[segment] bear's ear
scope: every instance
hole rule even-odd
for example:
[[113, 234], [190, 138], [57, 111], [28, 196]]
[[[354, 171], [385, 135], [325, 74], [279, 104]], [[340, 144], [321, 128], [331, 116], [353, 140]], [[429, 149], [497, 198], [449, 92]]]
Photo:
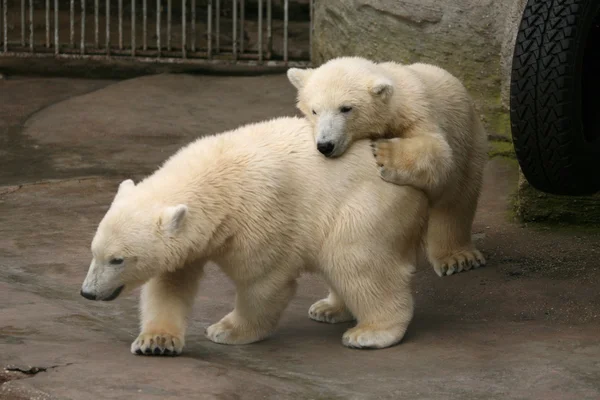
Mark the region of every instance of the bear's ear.
[[385, 78], [377, 78], [373, 83], [371, 87], [370, 91], [372, 95], [380, 97], [385, 100], [391, 97], [394, 91], [393, 83], [389, 79]]
[[287, 76], [290, 82], [299, 90], [303, 87], [306, 81], [313, 71], [313, 69], [308, 69], [290, 68], [287, 72]]
[[128, 194], [135, 187], [135, 183], [130, 179], [129, 179], [122, 181], [115, 196], [114, 200], [116, 200]]
[[161, 223], [164, 230], [171, 234], [176, 233], [181, 227], [187, 215], [188, 211], [188, 207], [183, 204], [178, 204], [180, 205], [167, 207], [165, 208], [161, 217]]

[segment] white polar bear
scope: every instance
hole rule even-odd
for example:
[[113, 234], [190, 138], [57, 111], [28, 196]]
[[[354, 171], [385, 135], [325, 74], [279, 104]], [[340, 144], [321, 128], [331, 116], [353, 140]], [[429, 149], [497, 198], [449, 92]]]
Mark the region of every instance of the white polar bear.
[[132, 353], [141, 354], [178, 354], [182, 350], [187, 321], [205, 262], [214, 261], [234, 281], [237, 291], [234, 310], [207, 330], [207, 337], [214, 342], [229, 344], [246, 344], [266, 338], [275, 328], [282, 312], [295, 292], [297, 276], [304, 271], [321, 273], [332, 289], [330, 296], [314, 304], [308, 313], [312, 319], [333, 323], [357, 319], [357, 325], [343, 334], [345, 346], [381, 348], [393, 345], [402, 339], [414, 312], [410, 284], [429, 206], [424, 192], [411, 187], [392, 185], [381, 180], [368, 141], [359, 142], [338, 161], [329, 161], [314, 150], [311, 125], [303, 118], [281, 118], [272, 121], [250, 125], [216, 136], [199, 139], [179, 151], [152, 175], [135, 185], [130, 179], [122, 182], [110, 208], [100, 223], [92, 243], [93, 259], [81, 290], [83, 297], [96, 300], [109, 300], [144, 283], [141, 298], [141, 333], [131, 346]]
[[382, 179], [398, 185], [411, 185], [426, 191], [431, 205], [427, 234], [427, 249], [428, 257], [438, 275], [442, 276], [484, 265], [485, 259], [472, 243], [471, 230], [481, 189], [483, 171], [487, 156], [487, 137], [467, 91], [457, 78], [439, 67], [422, 63], [405, 65], [390, 62], [377, 64], [360, 57], [340, 57], [332, 60], [315, 69], [288, 69], [288, 78], [298, 90], [298, 107], [312, 123], [317, 149], [329, 158], [343, 155], [354, 141], [367, 138], [378, 139], [373, 144]]

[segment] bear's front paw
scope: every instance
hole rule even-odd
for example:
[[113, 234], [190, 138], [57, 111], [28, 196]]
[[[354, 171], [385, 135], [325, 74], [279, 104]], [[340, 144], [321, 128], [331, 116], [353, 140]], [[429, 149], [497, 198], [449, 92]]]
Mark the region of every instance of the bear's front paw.
[[393, 147], [397, 145], [396, 142], [400, 140], [396, 138], [392, 139], [380, 139], [371, 142], [371, 146], [374, 157], [379, 168], [380, 175], [382, 179], [388, 182], [398, 184], [396, 161], [394, 157]]
[[162, 355], [175, 356], [181, 354], [184, 344], [184, 340], [182, 337], [178, 337], [163, 333], [141, 333], [131, 345], [131, 353], [139, 355]]
[[367, 325], [362, 325], [360, 324], [355, 327], [348, 330], [343, 334], [342, 341], [344, 346], [359, 349], [379, 349], [389, 347], [396, 344], [401, 341], [406, 330], [406, 326], [395, 326], [383, 329], [379, 328], [371, 324]]
[[350, 311], [343, 305], [336, 305], [330, 303], [329, 299], [325, 298], [313, 304], [308, 311], [309, 316], [312, 320], [334, 324], [337, 323], [346, 322], [354, 320], [354, 317]]
[[236, 322], [234, 318], [226, 316], [220, 321], [208, 327], [205, 334], [208, 339], [216, 343], [239, 345], [252, 343], [263, 339], [271, 332], [263, 332], [259, 329], [254, 328], [247, 324], [243, 324]]

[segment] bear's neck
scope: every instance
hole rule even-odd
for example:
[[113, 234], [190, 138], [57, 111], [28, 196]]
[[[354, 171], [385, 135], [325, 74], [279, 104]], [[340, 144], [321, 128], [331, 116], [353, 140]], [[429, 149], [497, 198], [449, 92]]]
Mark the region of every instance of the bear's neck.
[[422, 121], [427, 121], [429, 118], [429, 108], [424, 99], [426, 99], [425, 89], [418, 76], [408, 71], [403, 71], [405, 75], [393, 77], [395, 88], [394, 94], [389, 103], [390, 117], [387, 122], [386, 130], [383, 136], [388, 137], [402, 137], [414, 127]]
[[[176, 244], [178, 253], [187, 254], [183, 262], [189, 262], [201, 259], [207, 259], [220, 251], [234, 233], [237, 222], [234, 217], [240, 213], [235, 211], [243, 208], [245, 176], [247, 172], [246, 168], [238, 163], [226, 152], [213, 152], [216, 156], [204, 159], [197, 159], [195, 165], [187, 162], [186, 157], [181, 157], [182, 165], [178, 162], [171, 162], [159, 170], [147, 180], [146, 184], [152, 187], [153, 196], [158, 199], [162, 206], [173, 206], [184, 203], [188, 208], [188, 218], [185, 224], [185, 239]], [[211, 146], [211, 142], [203, 145]]]

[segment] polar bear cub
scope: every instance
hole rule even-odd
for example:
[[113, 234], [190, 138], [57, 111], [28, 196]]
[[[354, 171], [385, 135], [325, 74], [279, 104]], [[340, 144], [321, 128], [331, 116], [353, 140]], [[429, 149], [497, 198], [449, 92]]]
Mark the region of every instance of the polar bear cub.
[[382, 179], [398, 185], [411, 185], [425, 191], [428, 195], [431, 205], [427, 234], [427, 252], [436, 272], [441, 276], [484, 265], [485, 259], [472, 243], [471, 230], [481, 189], [483, 170], [487, 157], [487, 137], [465, 88], [458, 79], [439, 67], [421, 63], [406, 65], [389, 62], [377, 64], [360, 57], [341, 57], [330, 61], [315, 69], [288, 69], [288, 78], [298, 90], [298, 107], [312, 123], [317, 148], [326, 157], [336, 157], [345, 153], [354, 141], [366, 138], [379, 139], [372, 143]]
[[343, 334], [343, 345], [357, 348], [384, 348], [401, 341], [414, 312], [410, 285], [422, 233], [427, 220], [428, 200], [421, 190], [389, 184], [381, 180], [368, 141], [357, 142], [342, 158], [334, 162], [323, 157], [314, 149], [311, 124], [303, 118], [282, 118], [246, 126], [218, 135], [199, 139], [180, 150], [153, 174], [135, 185], [130, 179], [122, 182], [109, 209], [99, 225], [91, 246], [93, 258], [81, 290], [83, 297], [96, 300], [112, 300], [121, 294], [143, 284], [141, 299], [141, 333], [131, 346], [131, 352], [139, 354], [179, 354], [183, 348], [186, 325], [205, 263], [212, 260], [235, 282], [237, 293], [234, 310], [206, 330], [207, 337], [214, 342], [228, 344], [247, 344], [266, 338], [275, 328], [280, 316], [295, 292], [297, 278], [304, 271], [321, 273], [331, 287], [330, 296], [312, 305], [308, 314], [312, 319], [333, 323], [357, 319], [357, 325]]

